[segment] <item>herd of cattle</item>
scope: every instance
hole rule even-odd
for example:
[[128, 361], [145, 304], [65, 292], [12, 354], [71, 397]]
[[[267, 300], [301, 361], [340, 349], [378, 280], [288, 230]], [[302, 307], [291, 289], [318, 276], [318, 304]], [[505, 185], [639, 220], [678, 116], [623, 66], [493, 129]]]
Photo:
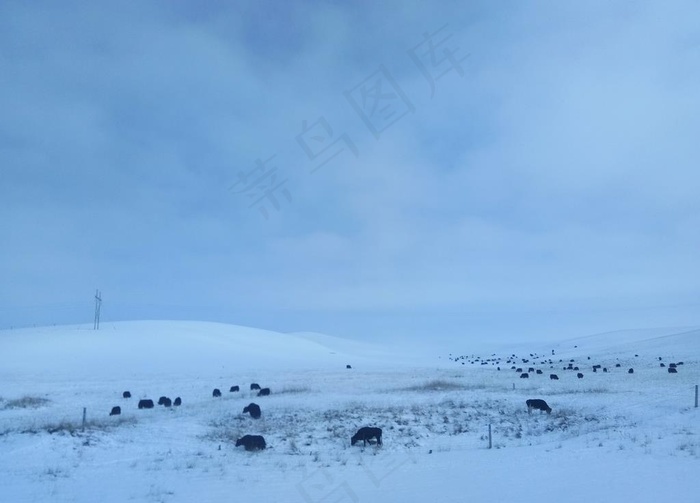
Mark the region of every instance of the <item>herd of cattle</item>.
[[[531, 374], [538, 375], [543, 375], [543, 370], [534, 367], [538, 365], [549, 365], [549, 369], [554, 369], [555, 365], [564, 363], [562, 358], [557, 363], [550, 357], [545, 357], [531, 352], [528, 358], [519, 357], [513, 354], [506, 358], [496, 357], [494, 353], [490, 358], [483, 359], [477, 356], [455, 356], [449, 355], [449, 359], [464, 365], [467, 363], [474, 364], [497, 366], [499, 372], [502, 364], [511, 365], [510, 370], [514, 370], [523, 379], [529, 378]], [[561, 370], [576, 372], [577, 379], [583, 379], [584, 375], [581, 371], [582, 364], [576, 365], [575, 359], [570, 359]], [[678, 372], [678, 367], [684, 364], [682, 361], [668, 364], [662, 363], [663, 357], [658, 357], [659, 365], [660, 368], [666, 368], [669, 374], [674, 374]], [[608, 368], [598, 364], [591, 365], [592, 372], [597, 373], [599, 369], [604, 373], [609, 373]], [[552, 380], [559, 380], [559, 375], [550, 372], [549, 377]], [[522, 366], [518, 366], [522, 364], [530, 364], [526, 372]], [[626, 373], [633, 374], [635, 369], [629, 367]], [[619, 368], [623, 365], [616, 363], [614, 368]], [[551, 356], [555, 354], [555, 350], [551, 350]], [[592, 360], [589, 355], [586, 360]], [[634, 357], [640, 357], [636, 353]]]
[[[381, 428], [371, 427], [361, 427], [351, 439], [351, 445], [355, 445], [358, 441], [363, 441], [364, 445], [372, 439], [376, 439], [376, 445], [382, 445], [382, 432]], [[246, 451], [253, 451], [265, 449], [267, 445], [263, 436], [257, 435], [245, 435], [236, 441], [236, 447], [243, 446]], [[177, 396], [174, 400], [162, 395], [156, 403], [166, 408], [181, 406], [182, 402], [181, 398]], [[255, 403], [251, 403], [244, 407], [242, 413], [249, 414], [251, 418], [256, 419], [261, 418], [262, 413], [259, 405]], [[255, 383], [250, 383], [250, 391], [257, 391], [257, 397], [269, 396], [271, 392], [270, 388], [261, 388], [259, 384]], [[149, 399], [140, 399], [138, 403], [138, 409], [151, 409], [155, 407], [153, 400]], [[110, 416], [121, 414], [121, 406], [115, 406], [111, 409]], [[212, 392], [212, 397], [217, 398], [222, 396], [220, 389], [216, 388]], [[238, 385], [230, 386], [229, 393], [240, 392], [240, 388]], [[123, 399], [130, 399], [131, 395], [130, 391], [124, 391], [122, 395]], [[351, 369], [350, 364], [345, 367]]]
[[[543, 375], [543, 370], [534, 367], [538, 365], [548, 365], [551, 370], [556, 364], [552, 358], [547, 358], [531, 353], [528, 358], [521, 358], [513, 354], [504, 359], [494, 355], [490, 358], [460, 356], [454, 357], [450, 354], [449, 359], [456, 362], [485, 365], [494, 365], [500, 372], [503, 359], [521, 378], [529, 378], [531, 374], [538, 375]], [[362, 427], [351, 438], [351, 445], [355, 445], [358, 441], [363, 441], [364, 446], [374, 438], [377, 445], [382, 445], [382, 429], [375, 427]], [[265, 449], [267, 445], [264, 437], [257, 435], [245, 435], [236, 441], [236, 447], [242, 446], [248, 451], [252, 451]], [[529, 399], [525, 401], [529, 414], [534, 409], [551, 414], [552, 408], [542, 399]], [[174, 400], [162, 395], [156, 403], [166, 408], [180, 406], [182, 402], [181, 398], [177, 396]], [[251, 403], [243, 408], [243, 414], [249, 413], [252, 419], [259, 419], [262, 415], [260, 406], [255, 403]], [[582, 379], [585, 375], [580, 371], [581, 364], [576, 365], [575, 359], [570, 359], [562, 370], [576, 372], [577, 379]], [[677, 373], [679, 366], [683, 365], [683, 361], [667, 364], [661, 362], [662, 357], [658, 357], [660, 368], [667, 368], [667, 373]], [[270, 388], [262, 388], [256, 383], [250, 383], [250, 391], [258, 391], [257, 396], [270, 396]], [[154, 402], [150, 399], [140, 399], [138, 403], [138, 409], [154, 409]], [[603, 373], [609, 373], [608, 368], [598, 364], [592, 364], [591, 369], [595, 374], [599, 369]], [[121, 415], [121, 406], [114, 406], [109, 415]], [[223, 396], [220, 389], [216, 388], [211, 392], [214, 398]], [[240, 387], [236, 385], [230, 387], [229, 392], [240, 392]], [[549, 374], [550, 380], [560, 380], [557, 374]], [[132, 394], [128, 391], [123, 391], [123, 398], [128, 399]], [[531, 364], [526, 371], [517, 364]], [[633, 374], [635, 369], [629, 368], [626, 373]], [[622, 364], [616, 363], [614, 368], [620, 368]], [[559, 359], [559, 364], [563, 363], [563, 359]], [[347, 364], [346, 369], [353, 368]], [[550, 354], [556, 354], [553, 349]], [[590, 355], [587, 360], [591, 359]]]
[[[264, 437], [256, 435], [246, 435], [237, 440], [236, 446], [243, 446], [247, 450], [256, 450], [265, 449], [266, 445]], [[166, 408], [182, 406], [182, 402], [181, 398], [177, 396], [174, 400], [162, 395], [156, 403]], [[258, 420], [261, 416], [261, 409], [256, 403], [251, 403], [243, 409], [243, 414], [248, 413], [253, 418]], [[270, 388], [261, 388], [259, 384], [255, 383], [250, 383], [250, 391], [258, 391], [257, 396], [269, 396], [271, 392]], [[149, 399], [140, 399], [138, 403], [138, 409], [151, 409], [155, 407], [153, 400]], [[111, 408], [110, 416], [121, 414], [121, 406], [115, 406]], [[212, 392], [212, 397], [216, 398], [222, 396], [220, 389], [216, 388]], [[230, 386], [229, 392], [240, 392], [240, 388], [238, 385]], [[122, 397], [126, 399], [131, 398], [131, 391], [124, 391]]]
[[[550, 357], [545, 357], [531, 352], [528, 358], [517, 357], [514, 353], [504, 359], [493, 354], [489, 358], [483, 359], [477, 356], [457, 356], [449, 355], [449, 359], [465, 366], [465, 363], [497, 366], [497, 371], [501, 370], [502, 360], [511, 365], [510, 370], [514, 370], [516, 374], [519, 374], [519, 378], [526, 379], [532, 374], [537, 375], [543, 375], [543, 370], [531, 366], [527, 368], [527, 372], [518, 364], [548, 365], [551, 370], [557, 363]], [[529, 414], [534, 409], [543, 411], [550, 414], [552, 409], [543, 399], [527, 399], [526, 404]], [[662, 362], [663, 357], [658, 356], [659, 368], [666, 368], [669, 374], [677, 374], [679, 366], [684, 365], [682, 361], [666, 364]], [[570, 359], [562, 370], [576, 372], [577, 379], [583, 379], [584, 375], [580, 370], [581, 363], [577, 367], [575, 359]], [[604, 373], [609, 373], [608, 368], [594, 363], [591, 367], [592, 372], [597, 373], [599, 369]], [[559, 375], [552, 373], [548, 375], [551, 380], [559, 380]], [[627, 374], [634, 374], [634, 368], [627, 368]], [[614, 368], [620, 368], [622, 363], [616, 363]], [[551, 349], [551, 356], [555, 356], [555, 351]], [[558, 364], [565, 363], [560, 358]], [[587, 361], [592, 360], [589, 355]], [[640, 356], [635, 354], [636, 359]]]

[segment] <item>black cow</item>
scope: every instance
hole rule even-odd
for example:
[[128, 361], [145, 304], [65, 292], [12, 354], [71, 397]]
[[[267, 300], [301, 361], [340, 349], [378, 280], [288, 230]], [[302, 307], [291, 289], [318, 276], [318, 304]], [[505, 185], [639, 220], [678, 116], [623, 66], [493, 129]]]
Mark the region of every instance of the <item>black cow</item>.
[[180, 397], [176, 397], [176, 398], [173, 403], [174, 406], [180, 406], [182, 402]]
[[351, 445], [355, 445], [358, 441], [362, 440], [365, 447], [367, 443], [371, 438], [376, 438], [377, 445], [382, 445], [382, 429], [375, 427], [363, 427], [358, 430], [356, 434], [351, 437]]
[[157, 404], [160, 405], [164, 405], [169, 399], [167, 397], [163, 396], [161, 396], [158, 401]]
[[239, 392], [240, 390], [239, 386], [235, 385], [237, 386], [231, 386], [229, 391], [232, 392]]
[[154, 407], [154, 404], [152, 400], [148, 399], [141, 399], [138, 404], [138, 408], [141, 409], [149, 409]]
[[249, 413], [251, 417], [257, 419], [261, 417], [261, 410], [259, 406], [255, 403], [251, 403], [247, 406], [243, 408], [243, 413]]
[[270, 394], [270, 388], [263, 388], [258, 392], [257, 396], [269, 396]]
[[577, 377], [580, 379], [582, 379], [584, 377], [583, 373], [579, 373], [581, 372], [577, 373]]
[[259, 390], [261, 389], [259, 384], [255, 383], [251, 383], [250, 386], [250, 390]]
[[522, 373], [520, 376], [521, 379], [525, 378], [529, 378], [529, 374], [527, 373]]
[[221, 391], [217, 388], [215, 388], [212, 393], [212, 396], [215, 397], [221, 397]]
[[677, 368], [673, 367], [670, 367], [666, 370], [668, 370], [668, 373], [677, 373]]
[[530, 367], [528, 368], [528, 372], [534, 372], [535, 370], [534, 368]]
[[131, 398], [131, 393], [128, 391], [124, 391], [122, 396], [124, 397], [122, 398]]
[[618, 368], [622, 366], [620, 365], [622, 364], [618, 363], [615, 365], [617, 369]]
[[166, 397], [162, 404], [163, 406], [168, 408], [172, 406], [172, 400]]
[[662, 363], [660, 363], [660, 367], [663, 368], [665, 367], [665, 365], [662, 361]]
[[632, 368], [631, 367], [628, 371], [628, 374], [632, 374], [634, 373], [634, 369]]
[[549, 414], [551, 414], [551, 409], [545, 401], [541, 399], [527, 399], [526, 404], [528, 409], [528, 413], [531, 413], [531, 409], [535, 409], [547, 412]]
[[684, 362], [680, 361], [681, 362], [677, 362], [677, 365], [681, 366], [679, 365], [684, 365]]
[[553, 380], [557, 380], [559, 379], [557, 375], [555, 374], [550, 374], [550, 379]]
[[245, 450], [248, 451], [262, 450], [266, 448], [266, 443], [264, 437], [257, 435], [246, 435], [236, 440], [236, 447], [240, 446], [244, 446]]
[[607, 368], [603, 368], [603, 372], [606, 373], [608, 372], [608, 369]]
[[352, 369], [351, 365], [347, 364], [346, 367], [346, 369]]
[[522, 373], [523, 371], [523, 369], [521, 368], [517, 368], [516, 371], [516, 373]]
[[543, 372], [541, 369], [537, 369], [536, 372], [536, 374], [540, 375], [544, 373]]
[[121, 408], [118, 406], [114, 406], [111, 410], [110, 414], [109, 414], [110, 416], [115, 415], [120, 415], [121, 413]]
[[677, 365], [674, 363], [670, 363], [669, 366], [671, 368], [676, 368]]

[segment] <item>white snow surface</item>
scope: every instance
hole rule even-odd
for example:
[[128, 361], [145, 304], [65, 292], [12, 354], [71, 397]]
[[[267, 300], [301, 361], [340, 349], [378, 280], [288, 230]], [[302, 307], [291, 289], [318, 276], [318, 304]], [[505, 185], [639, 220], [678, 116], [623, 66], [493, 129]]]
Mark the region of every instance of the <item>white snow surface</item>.
[[[90, 326], [64, 326], [0, 331], [0, 502], [307, 502], [505, 502], [526, 500], [581, 501], [699, 501], [697, 485], [700, 472], [699, 409], [694, 407], [695, 386], [700, 380], [700, 330], [696, 327], [620, 331], [552, 343], [470, 344], [455, 340], [453, 347], [402, 347], [355, 341], [315, 333], [282, 333], [216, 323], [143, 321], [104, 324], [97, 332]], [[350, 438], [361, 425], [383, 428], [383, 445], [350, 445]], [[268, 449], [252, 453], [235, 446], [236, 439], [245, 434], [264, 435]], [[137, 409], [141, 397], [157, 401], [160, 396], [183, 398], [181, 407]], [[525, 399], [545, 398], [553, 413], [527, 412]], [[264, 414], [258, 421], [242, 413], [244, 405], [258, 403]], [[271, 396], [258, 397], [249, 387], [254, 382], [271, 389]], [[564, 368], [572, 358], [585, 377]], [[680, 362], [677, 374], [668, 373], [668, 364]], [[121, 406], [122, 415], [109, 416], [112, 406]], [[512, 365], [530, 375], [521, 380]], [[212, 389], [219, 388], [224, 396], [214, 399]], [[591, 372], [595, 363], [609, 371]], [[491, 450], [488, 445], [489, 424], [493, 434]], [[241, 392], [228, 392], [232, 385], [240, 385]], [[121, 398], [126, 389], [133, 398]], [[83, 407], [87, 420], [83, 430]]]

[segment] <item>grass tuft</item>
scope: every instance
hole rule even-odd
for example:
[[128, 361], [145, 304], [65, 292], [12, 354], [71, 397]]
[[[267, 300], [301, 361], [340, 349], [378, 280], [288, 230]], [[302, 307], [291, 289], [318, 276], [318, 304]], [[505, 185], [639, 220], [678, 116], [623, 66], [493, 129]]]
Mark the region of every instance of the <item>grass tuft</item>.
[[9, 400], [5, 403], [4, 408], [9, 409], [19, 409], [34, 408], [38, 408], [45, 405], [51, 401], [45, 398], [29, 396], [25, 396], [18, 399]]

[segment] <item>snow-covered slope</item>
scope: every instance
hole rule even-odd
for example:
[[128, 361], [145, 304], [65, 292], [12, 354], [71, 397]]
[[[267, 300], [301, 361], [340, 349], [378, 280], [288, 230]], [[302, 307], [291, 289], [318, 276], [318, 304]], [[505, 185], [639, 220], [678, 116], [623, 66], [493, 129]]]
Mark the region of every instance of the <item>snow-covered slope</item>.
[[[700, 465], [699, 409], [693, 407], [694, 386], [700, 379], [700, 331], [694, 329], [629, 330], [544, 344], [515, 341], [510, 345], [469, 344], [456, 340], [453, 347], [419, 349], [390, 347], [311, 333], [286, 334], [213, 323], [156, 321], [104, 324], [98, 332], [87, 326], [52, 327], [0, 332], [0, 487], [3, 501], [186, 501], [223, 502], [253, 499], [259, 502], [514, 501], [543, 492], [559, 501], [656, 501], [663, 498], [694, 502], [696, 474]], [[359, 426], [383, 427], [384, 446], [350, 446], [349, 438]], [[182, 397], [182, 407], [137, 410], [136, 401], [158, 396]], [[243, 434], [264, 434], [269, 449], [251, 453], [235, 447], [235, 440]], [[505, 360], [514, 353], [520, 366], [534, 366], [544, 372], [522, 380]], [[528, 413], [523, 403], [527, 398], [546, 398], [553, 414]], [[252, 400], [261, 406], [264, 416], [257, 421], [240, 412]], [[249, 386], [254, 381], [273, 390], [269, 397], [258, 397]], [[682, 362], [676, 375], [667, 373], [667, 364]], [[562, 369], [572, 360], [584, 375]], [[107, 415], [115, 404], [123, 408], [120, 416]], [[593, 363], [605, 366], [609, 372], [591, 372]], [[87, 409], [87, 426], [81, 429], [83, 407]], [[489, 424], [493, 435], [493, 449], [488, 449]], [[212, 398], [213, 387], [221, 389], [223, 397]], [[124, 390], [132, 391], [133, 399], [121, 398]], [[549, 373], [558, 373], [560, 380], [549, 380]]]
[[103, 324], [97, 332], [90, 326], [66, 326], [0, 331], [3, 364], [0, 370], [0, 379], [4, 376], [32, 375], [56, 377], [117, 378], [124, 375], [143, 377], [154, 375], [175, 374], [185, 376], [203, 376], [243, 370], [309, 368], [323, 369], [344, 366], [351, 359], [375, 362], [388, 353], [388, 349], [317, 334], [285, 334], [266, 330], [216, 323], [188, 322], [139, 321]]

